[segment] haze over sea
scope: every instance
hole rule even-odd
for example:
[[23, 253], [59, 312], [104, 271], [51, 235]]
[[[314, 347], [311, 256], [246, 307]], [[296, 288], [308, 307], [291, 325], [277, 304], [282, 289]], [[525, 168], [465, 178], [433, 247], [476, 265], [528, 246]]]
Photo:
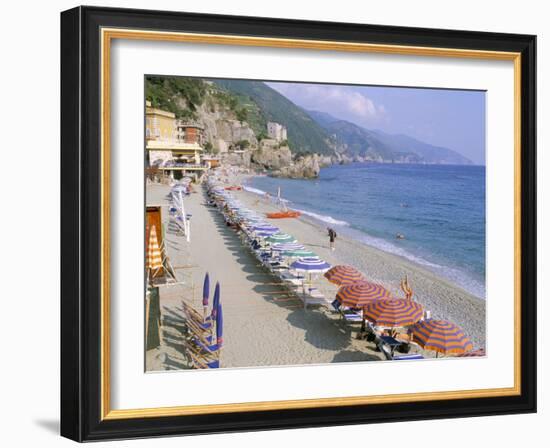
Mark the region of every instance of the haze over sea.
[[[323, 168], [318, 179], [314, 180], [285, 179], [260, 176], [250, 179], [246, 188], [257, 193], [268, 192], [275, 197], [280, 186], [283, 198], [289, 201], [289, 207], [301, 211], [310, 218], [334, 229], [340, 234], [348, 236], [385, 251], [407, 258], [444, 277], [478, 297], [485, 298], [485, 166], [467, 166], [354, 163]], [[396, 239], [397, 234], [403, 234], [405, 239]]]

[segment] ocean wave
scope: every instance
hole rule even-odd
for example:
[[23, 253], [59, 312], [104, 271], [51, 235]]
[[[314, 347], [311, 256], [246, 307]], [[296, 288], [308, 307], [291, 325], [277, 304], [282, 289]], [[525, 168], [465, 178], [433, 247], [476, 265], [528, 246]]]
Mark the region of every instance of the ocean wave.
[[415, 255], [404, 249], [397, 246], [386, 240], [368, 235], [362, 231], [358, 231], [354, 236], [365, 244], [391, 254], [396, 255], [409, 260], [419, 265], [424, 266], [433, 272], [441, 275], [452, 282], [462, 287], [467, 291], [480, 298], [484, 299], [486, 294], [485, 285], [481, 282], [473, 278], [467, 273], [460, 269], [431, 262], [419, 256]]
[[323, 222], [330, 224], [344, 226], [348, 226], [349, 224], [348, 222], [340, 220], [338, 220], [330, 216], [318, 214], [304, 210], [298, 209], [294, 209], [297, 211], [303, 214], [311, 217]]
[[255, 188], [247, 185], [244, 185], [242, 186], [244, 190], [258, 195], [264, 196], [266, 193], [266, 192], [260, 189]]
[[426, 266], [433, 268], [444, 268], [441, 265], [431, 262], [413, 254], [404, 249], [397, 246], [383, 239], [374, 237], [366, 234], [360, 231], [361, 235], [360, 238], [366, 245], [372, 246], [385, 252], [400, 256], [404, 258], [408, 259], [418, 264]]

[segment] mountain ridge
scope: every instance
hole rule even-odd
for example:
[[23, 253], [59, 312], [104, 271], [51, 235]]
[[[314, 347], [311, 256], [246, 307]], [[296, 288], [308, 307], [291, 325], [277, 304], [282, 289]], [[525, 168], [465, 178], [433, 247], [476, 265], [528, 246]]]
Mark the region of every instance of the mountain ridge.
[[474, 164], [471, 160], [456, 151], [445, 147], [433, 145], [401, 133], [397, 134], [392, 134], [379, 130], [371, 130], [360, 126], [346, 120], [340, 119], [322, 111], [303, 109], [340, 144], [346, 146], [348, 151], [366, 156], [372, 156], [377, 153], [385, 160], [398, 161], [413, 163], [447, 164], [468, 165]]

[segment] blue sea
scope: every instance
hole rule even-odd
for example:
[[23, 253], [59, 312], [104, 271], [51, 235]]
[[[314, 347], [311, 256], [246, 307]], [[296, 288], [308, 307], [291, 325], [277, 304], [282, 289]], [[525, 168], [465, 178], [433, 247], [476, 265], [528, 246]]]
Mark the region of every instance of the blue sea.
[[[265, 177], [254, 177], [248, 183], [247, 188], [258, 193], [267, 192], [276, 196], [278, 187], [291, 208], [299, 210], [312, 219], [334, 228], [338, 233], [358, 239], [367, 244], [411, 260], [440, 275], [479, 297], [485, 298], [485, 166], [465, 166], [357, 163], [345, 165], [337, 165], [322, 169], [319, 178], [315, 180], [300, 180]], [[396, 239], [397, 234], [403, 234], [406, 239]]]

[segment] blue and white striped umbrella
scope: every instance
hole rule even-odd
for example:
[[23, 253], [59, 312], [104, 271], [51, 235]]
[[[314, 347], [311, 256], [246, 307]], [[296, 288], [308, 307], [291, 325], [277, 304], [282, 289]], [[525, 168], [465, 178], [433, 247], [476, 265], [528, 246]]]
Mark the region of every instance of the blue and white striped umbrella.
[[277, 251], [286, 251], [303, 250], [305, 247], [301, 244], [296, 242], [294, 243], [275, 243], [271, 245], [272, 250]]
[[305, 257], [299, 259], [291, 264], [290, 268], [300, 272], [317, 273], [321, 273], [326, 271], [331, 268], [331, 265], [325, 261], [317, 257]]
[[272, 232], [271, 234], [279, 233], [280, 229], [274, 226], [268, 225], [254, 225], [252, 228], [252, 230], [259, 232]]

